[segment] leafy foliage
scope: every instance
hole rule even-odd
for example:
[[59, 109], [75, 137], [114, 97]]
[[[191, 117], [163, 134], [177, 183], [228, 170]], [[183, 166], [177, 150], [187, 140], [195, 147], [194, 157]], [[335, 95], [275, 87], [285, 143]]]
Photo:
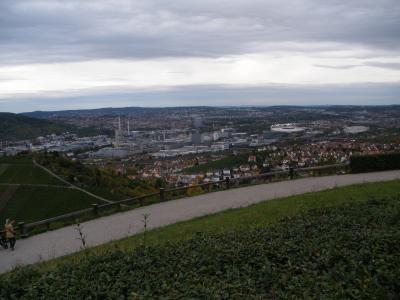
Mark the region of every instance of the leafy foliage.
[[400, 169], [400, 153], [388, 153], [390, 154], [368, 155], [352, 156], [350, 160], [350, 165], [352, 172], [356, 173], [363, 172], [378, 171], [389, 170]]
[[208, 171], [221, 170], [225, 168], [229, 169], [233, 167], [237, 167], [242, 164], [247, 164], [248, 157], [248, 153], [244, 154], [236, 155], [231, 154], [226, 156], [226, 157], [213, 161], [208, 162], [204, 164], [197, 165], [190, 167], [186, 168], [181, 172], [190, 174], [191, 173], [207, 172]]
[[37, 154], [37, 161], [53, 171], [70, 182], [80, 186], [94, 193], [113, 200], [118, 200], [130, 197], [139, 196], [156, 192], [154, 185], [141, 180], [130, 180], [125, 175], [117, 173], [112, 170], [102, 169], [87, 166], [78, 161], [73, 161], [70, 159], [53, 152], [52, 154]]
[[274, 226], [215, 235], [199, 234], [190, 240], [157, 247], [140, 247], [128, 253], [116, 250], [100, 256], [89, 257], [78, 264], [65, 264], [54, 270], [42, 273], [32, 268], [23, 268], [14, 272], [0, 282], [0, 296], [9, 299], [138, 299], [159, 298], [166, 299], [189, 298], [220, 298], [225, 299], [272, 298], [343, 299], [354, 298], [397, 299], [400, 294], [400, 282], [400, 198], [396, 197], [337, 207], [313, 210], [291, 218], [287, 218]]

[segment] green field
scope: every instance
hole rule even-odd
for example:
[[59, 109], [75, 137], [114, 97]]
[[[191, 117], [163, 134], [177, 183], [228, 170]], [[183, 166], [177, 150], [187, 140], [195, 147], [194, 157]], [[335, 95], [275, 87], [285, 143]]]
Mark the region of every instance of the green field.
[[5, 157], [0, 157], [0, 164], [14, 164], [12, 165], [21, 164], [32, 164], [33, 166], [32, 158], [28, 156], [9, 156]]
[[0, 183], [3, 184], [9, 183], [16, 184], [33, 184], [56, 185], [65, 186], [66, 184], [51, 175], [39, 167], [35, 166], [32, 161], [32, 158], [25, 156], [21, 157], [18, 156], [14, 157], [0, 157]]
[[4, 219], [9, 218], [18, 221], [31, 222], [57, 216], [69, 212], [89, 207], [93, 203], [97, 203], [100, 201], [80, 191], [66, 187], [67, 185], [42, 169], [34, 165], [30, 157], [4, 157], [0, 159], [0, 222], [4, 223]]
[[0, 183], [25, 184], [37, 184], [54, 185], [65, 186], [66, 184], [54, 177], [49, 174], [45, 171], [38, 167], [32, 164], [0, 164]]
[[314, 299], [397, 299], [400, 292], [399, 278], [400, 274], [400, 197], [399, 180], [394, 182], [359, 185], [274, 200], [173, 225], [157, 230], [142, 234], [37, 266], [21, 268], [4, 276], [0, 282], [0, 296], [18, 299], [156, 299]]
[[93, 203], [98, 203], [98, 200], [78, 190], [63, 188], [20, 186], [14, 193], [13, 198], [9, 201], [4, 209], [0, 213], [0, 221], [6, 218], [10, 218], [17, 221], [31, 222], [48, 218], [89, 207]]

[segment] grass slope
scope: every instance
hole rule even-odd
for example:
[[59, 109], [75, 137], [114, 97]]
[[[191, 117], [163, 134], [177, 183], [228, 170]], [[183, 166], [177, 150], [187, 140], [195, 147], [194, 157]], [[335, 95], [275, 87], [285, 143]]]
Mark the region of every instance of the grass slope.
[[8, 201], [5, 208], [0, 213], [0, 220], [4, 220], [6, 218], [10, 218], [17, 221], [23, 221], [27, 223], [53, 217], [81, 209], [90, 207], [91, 203], [99, 203], [98, 200], [80, 191], [74, 189], [43, 187], [20, 186], [14, 193], [12, 199]]
[[16, 156], [10, 156], [0, 157], [0, 164], [9, 164], [18, 165], [23, 164], [21, 165], [28, 164], [33, 165], [32, 159], [30, 156], [26, 155], [18, 155]]
[[[215, 214], [198, 218], [188, 221], [181, 222], [150, 231], [146, 233], [146, 244], [152, 246], [159, 246], [172, 242], [176, 242], [190, 239], [200, 232], [209, 235], [219, 234], [234, 230], [235, 231], [243, 231], [266, 227], [279, 222], [281, 219], [294, 216], [300, 213], [311, 209], [335, 207], [348, 203], [361, 203], [366, 201], [370, 198], [382, 198], [396, 196], [400, 194], [400, 181], [396, 181], [364, 184], [338, 188], [319, 192], [309, 193], [278, 199], [267, 201], [244, 208], [229, 210]], [[88, 249], [86, 252], [79, 252], [75, 254], [62, 257], [36, 265], [36, 267], [43, 271], [51, 270], [65, 264], [74, 264], [86, 259], [87, 255], [92, 255], [96, 256], [105, 254], [116, 249], [128, 252], [143, 244], [143, 235], [138, 234], [126, 238]], [[152, 223], [151, 216], [149, 216], [149, 222]]]
[[[34, 165], [30, 159], [26, 157], [20, 157], [8, 158], [0, 158], [0, 222], [4, 222], [7, 217], [17, 221], [31, 222], [56, 216], [69, 212], [89, 207], [93, 203], [98, 203], [99, 200], [77, 190], [66, 188], [66, 184], [46, 172], [42, 169]], [[18, 186], [13, 185], [18, 184]]]
[[100, 256], [88, 256], [78, 264], [65, 264], [56, 269], [43, 273], [31, 268], [25, 268], [11, 274], [0, 282], [1, 296], [11, 299], [118, 299], [126, 298], [133, 299], [175, 299], [179, 298], [258, 299], [264, 298], [341, 299], [357, 298], [396, 299], [400, 294], [400, 255], [400, 196], [349, 203], [337, 206], [310, 210], [293, 217], [287, 217], [274, 225], [240, 231], [231, 231], [211, 236], [200, 233], [188, 240], [171, 243], [156, 247], [139, 247], [129, 252], [113, 251]]
[[32, 164], [0, 164], [0, 170], [3, 170], [0, 174], [0, 183], [23, 184], [39, 184], [52, 185], [65, 186], [66, 184], [51, 175], [42, 169]]

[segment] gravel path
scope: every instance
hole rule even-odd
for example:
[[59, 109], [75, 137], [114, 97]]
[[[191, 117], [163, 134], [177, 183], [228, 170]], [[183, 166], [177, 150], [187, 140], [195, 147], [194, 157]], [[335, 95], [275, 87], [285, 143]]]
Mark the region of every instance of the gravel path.
[[[336, 187], [368, 182], [388, 181], [400, 178], [400, 171], [392, 171], [309, 178], [238, 188], [160, 203], [108, 216], [82, 223], [83, 232], [86, 236], [86, 240], [89, 246], [94, 246], [140, 232], [143, 227], [143, 214], [150, 214], [148, 228], [151, 229], [233, 208], [243, 207], [266, 200], [309, 192], [324, 190]], [[0, 250], [0, 273], [7, 271], [18, 265], [24, 265], [51, 259], [78, 251], [81, 246], [75, 226], [70, 226], [48, 232], [17, 241], [15, 252], [7, 250]]]

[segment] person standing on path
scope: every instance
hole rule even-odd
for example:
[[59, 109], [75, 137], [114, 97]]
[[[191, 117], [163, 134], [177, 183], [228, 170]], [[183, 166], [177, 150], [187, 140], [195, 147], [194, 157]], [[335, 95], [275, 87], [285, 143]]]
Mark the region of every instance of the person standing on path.
[[13, 225], [14, 221], [11, 221], [8, 219], [7, 218], [4, 228], [6, 235], [6, 237], [9, 243], [10, 243], [10, 247], [13, 252], [15, 244], [16, 240], [15, 237], [15, 233], [12, 223]]

